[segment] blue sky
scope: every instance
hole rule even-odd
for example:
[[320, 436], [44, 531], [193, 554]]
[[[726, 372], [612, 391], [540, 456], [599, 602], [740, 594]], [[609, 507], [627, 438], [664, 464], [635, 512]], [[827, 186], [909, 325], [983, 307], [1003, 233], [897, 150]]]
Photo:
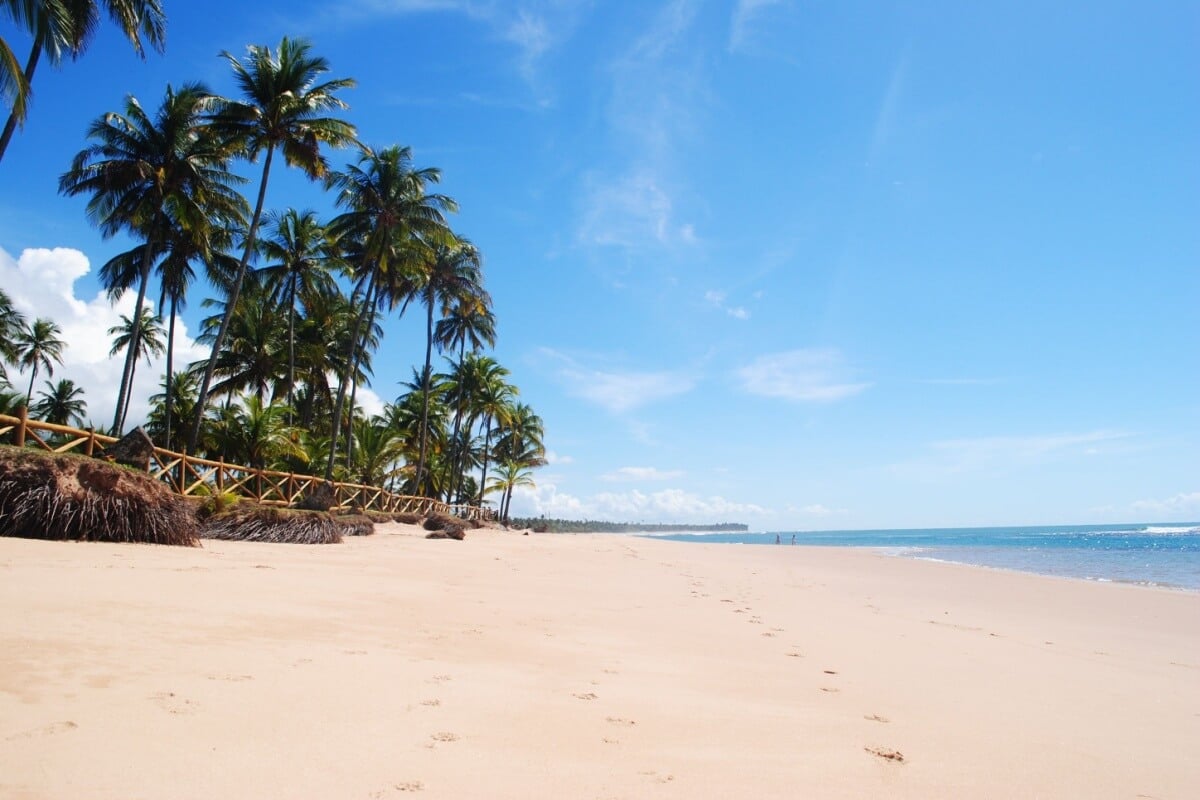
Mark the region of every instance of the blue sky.
[[[83, 216], [84, 200], [58, 198], [55, 184], [97, 114], [118, 109], [126, 92], [156, 106], [166, 84], [202, 79], [218, 91], [234, 91], [219, 52], [305, 35], [340, 75], [357, 78], [349, 116], [370, 145], [411, 144], [418, 164], [443, 169], [443, 189], [462, 204], [454, 226], [481, 248], [499, 319], [498, 358], [545, 422], [552, 463], [537, 474], [538, 487], [514, 499], [514, 513], [645, 521], [740, 521], [768, 530], [1200, 519], [1200, 76], [1200, 6], [1192, 2], [912, 3], [749, 0], [646, 2], [383, 0], [188, 3], [172, 1], [167, 53], [141, 62], [108, 30], [81, 61], [37, 74], [31, 118], [0, 166], [0, 280], [30, 310], [64, 320], [75, 356], [61, 372], [84, 383], [94, 418], [104, 420], [116, 380], [102, 332], [118, 313], [99, 298], [93, 272], [127, 243], [101, 240]], [[372, 385], [377, 398], [393, 399], [423, 353], [418, 324], [391, 321]], [[297, 175], [278, 175], [266, 202], [333, 212], [329, 198]], [[194, 332], [199, 298], [182, 318]]]

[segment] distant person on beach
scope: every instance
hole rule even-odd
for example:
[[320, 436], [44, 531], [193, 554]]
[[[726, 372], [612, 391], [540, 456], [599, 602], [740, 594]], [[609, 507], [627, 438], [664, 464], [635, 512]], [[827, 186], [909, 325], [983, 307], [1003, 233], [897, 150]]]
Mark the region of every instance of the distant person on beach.
[[791, 541], [791, 545], [795, 545], [796, 543], [796, 535], [792, 533]]
[[777, 533], [776, 538], [776, 542], [774, 542], [778, 545], [781, 544], [781, 539], [780, 534]]

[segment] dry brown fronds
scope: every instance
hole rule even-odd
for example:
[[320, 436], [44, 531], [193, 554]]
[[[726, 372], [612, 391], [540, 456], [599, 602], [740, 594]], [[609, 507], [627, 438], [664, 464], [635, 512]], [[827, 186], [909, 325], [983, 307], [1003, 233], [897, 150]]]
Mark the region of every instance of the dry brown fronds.
[[374, 534], [374, 522], [371, 517], [364, 515], [345, 515], [335, 517], [335, 522], [339, 526], [342, 536], [368, 536]]
[[414, 512], [398, 512], [391, 515], [394, 522], [405, 524], [422, 524], [425, 518], [422, 514]]
[[88, 457], [63, 454], [42, 454], [3, 445], [0, 449], [0, 535], [42, 539], [119, 542], [140, 542], [198, 547], [198, 524], [191, 505], [147, 474]]
[[457, 518], [442, 514], [433, 514], [424, 520], [423, 525], [424, 529], [431, 531], [441, 530], [450, 526], [455, 526], [460, 525], [461, 521]]
[[277, 543], [316, 544], [340, 543], [342, 539], [338, 523], [327, 512], [305, 511], [263, 506], [243, 508], [240, 503], [232, 512], [216, 515], [205, 521], [201, 530], [201, 537], [213, 539]]

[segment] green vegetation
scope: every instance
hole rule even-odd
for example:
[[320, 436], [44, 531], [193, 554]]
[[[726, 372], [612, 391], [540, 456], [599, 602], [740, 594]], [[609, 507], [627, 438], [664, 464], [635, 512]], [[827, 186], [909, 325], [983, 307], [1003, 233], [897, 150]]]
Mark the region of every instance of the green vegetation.
[[[86, 128], [85, 143], [58, 180], [60, 194], [87, 198], [87, 214], [103, 237], [126, 236], [135, 246], [104, 263], [98, 274], [111, 300], [135, 290], [135, 311], [110, 330], [113, 356], [124, 360], [111, 428], [114, 436], [139, 422], [160, 447], [229, 462], [359, 482], [454, 503], [484, 504], [491, 494], [505, 516], [515, 487], [533, 485], [532, 471], [545, 463], [543, 421], [519, 396], [507, 370], [483, 352], [495, 344], [495, 320], [480, 251], [449, 225], [458, 203], [432, 190], [441, 180], [439, 169], [414, 165], [410, 148], [394, 144], [374, 147], [359, 141], [342, 95], [354, 79], [337, 76], [306, 40], [284, 38], [276, 46], [250, 45], [243, 58], [222, 52], [237, 91], [235, 97], [221, 97], [199, 81], [167, 86], [154, 107], [127, 96], [119, 111], [102, 114]], [[159, 49], [166, 23], [159, 0], [76, 2], [0, 3], [0, 10], [29, 35], [32, 54], [25, 70], [13, 56], [14, 37], [0, 43], [0, 88], [13, 128], [22, 120], [34, 65], [43, 53], [53, 63], [80, 55], [105, 9], [140, 53], [142, 40]], [[0, 290], [0, 412], [12, 413], [22, 403], [44, 418], [80, 424], [87, 407], [83, 387], [68, 381], [50, 384], [33, 405], [36, 378], [52, 375], [67, 346], [53, 320], [27, 321]], [[355, 404], [358, 387], [369, 385], [386, 317], [412, 308], [423, 312], [423, 340], [411, 342], [414, 378], [380, 415], [368, 416]], [[312, 210], [265, 208], [267, 189], [275, 166], [295, 167], [331, 192], [338, 215], [323, 221]], [[174, 365], [176, 316], [194, 296], [197, 285], [212, 287], [197, 341], [210, 347], [209, 356], [178, 371]], [[165, 352], [166, 368], [145, 420], [128, 420], [137, 362]], [[254, 202], [240, 192], [252, 180], [236, 170], [254, 164]], [[343, 165], [329, 160], [339, 151], [349, 153]]]
[[573, 520], [542, 518], [513, 518], [509, 523], [512, 527], [533, 529], [538, 532], [563, 533], [661, 533], [684, 532], [743, 532], [748, 530], [748, 526], [742, 523], [692, 524], [668, 524], [622, 523], [593, 520]]

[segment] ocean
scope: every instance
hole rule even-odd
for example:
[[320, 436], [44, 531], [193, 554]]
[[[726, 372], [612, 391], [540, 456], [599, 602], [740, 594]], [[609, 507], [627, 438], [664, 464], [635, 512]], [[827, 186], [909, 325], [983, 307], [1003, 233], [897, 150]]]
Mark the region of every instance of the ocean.
[[1200, 522], [1188, 523], [885, 530], [687, 534], [654, 535], [662, 539], [716, 543], [766, 545], [791, 546], [793, 535], [797, 546], [835, 546], [871, 548], [895, 556], [951, 562], [1071, 578], [1141, 584], [1200, 591]]

